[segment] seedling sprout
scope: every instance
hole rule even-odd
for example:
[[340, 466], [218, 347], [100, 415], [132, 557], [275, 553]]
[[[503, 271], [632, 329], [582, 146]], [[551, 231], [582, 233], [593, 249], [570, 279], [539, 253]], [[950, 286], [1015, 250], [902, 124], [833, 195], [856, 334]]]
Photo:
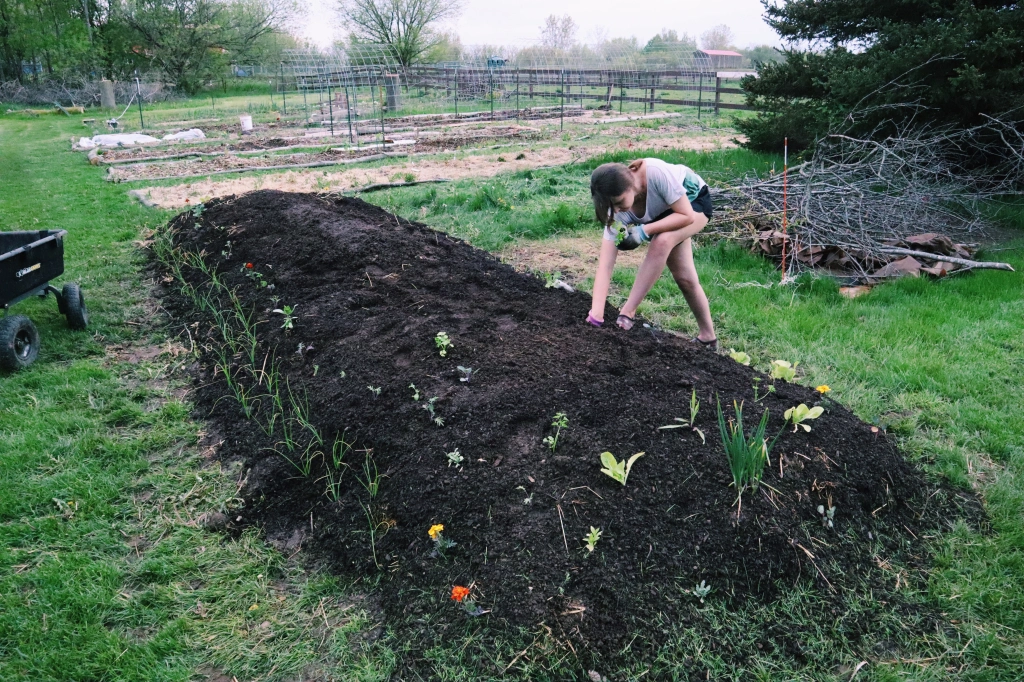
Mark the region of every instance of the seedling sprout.
[[600, 458], [601, 462], [604, 466], [600, 471], [604, 473], [625, 486], [632, 466], [637, 459], [643, 456], [645, 452], [636, 453], [627, 460], [618, 461], [612, 453], [606, 451], [601, 454]]

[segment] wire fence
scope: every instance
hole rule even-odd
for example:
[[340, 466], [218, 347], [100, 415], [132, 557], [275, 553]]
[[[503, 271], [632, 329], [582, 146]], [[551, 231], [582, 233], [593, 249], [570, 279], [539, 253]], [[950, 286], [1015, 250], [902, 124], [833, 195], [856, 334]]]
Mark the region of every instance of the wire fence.
[[399, 66], [387, 46], [363, 44], [331, 52], [304, 50], [287, 51], [279, 69], [277, 91], [297, 93], [310, 123], [327, 125], [333, 134], [342, 129], [356, 142], [357, 130], [376, 125], [383, 143], [389, 117], [448, 117], [456, 119], [528, 119], [579, 116], [588, 109], [627, 114], [646, 114], [668, 108], [695, 108], [698, 118], [705, 113], [719, 113], [723, 109], [747, 109], [738, 85], [743, 73], [717, 72], [709, 58], [698, 53], [666, 52], [659, 54], [578, 47], [568, 51], [533, 48], [479, 48], [466, 50], [460, 60], [431, 65]]

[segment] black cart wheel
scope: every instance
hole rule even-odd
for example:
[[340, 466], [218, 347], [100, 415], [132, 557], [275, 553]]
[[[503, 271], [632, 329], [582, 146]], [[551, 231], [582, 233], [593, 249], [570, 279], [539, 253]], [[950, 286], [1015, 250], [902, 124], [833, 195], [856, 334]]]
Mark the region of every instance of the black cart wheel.
[[12, 371], [22, 369], [33, 363], [38, 356], [40, 340], [38, 330], [28, 317], [21, 315], [0, 318], [0, 368]]
[[75, 283], [67, 283], [63, 286], [61, 297], [63, 304], [61, 312], [66, 316], [69, 327], [76, 330], [84, 330], [88, 325], [88, 311], [79, 285]]

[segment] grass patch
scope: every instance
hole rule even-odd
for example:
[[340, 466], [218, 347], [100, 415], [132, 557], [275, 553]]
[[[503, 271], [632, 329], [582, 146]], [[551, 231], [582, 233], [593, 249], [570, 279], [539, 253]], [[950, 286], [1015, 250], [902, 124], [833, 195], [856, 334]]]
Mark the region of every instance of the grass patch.
[[236, 488], [241, 472], [215, 465], [199, 446], [199, 428], [176, 389], [175, 376], [191, 359], [186, 340], [167, 338], [148, 298], [141, 253], [132, 242], [167, 215], [144, 210], [66, 148], [73, 123], [8, 117], [0, 122], [0, 163], [9, 172], [0, 190], [0, 207], [7, 229], [67, 229], [65, 281], [80, 281], [92, 314], [92, 327], [85, 334], [68, 331], [52, 300], [24, 302], [15, 311], [32, 316], [42, 335], [41, 359], [27, 370], [0, 379], [0, 680], [185, 680], [220, 672], [243, 679], [284, 679], [309, 674], [349, 679], [386, 679], [394, 662], [389, 650], [360, 643], [373, 608], [346, 585], [289, 561], [250, 531], [235, 540], [205, 526], [211, 514], [244, 515]]

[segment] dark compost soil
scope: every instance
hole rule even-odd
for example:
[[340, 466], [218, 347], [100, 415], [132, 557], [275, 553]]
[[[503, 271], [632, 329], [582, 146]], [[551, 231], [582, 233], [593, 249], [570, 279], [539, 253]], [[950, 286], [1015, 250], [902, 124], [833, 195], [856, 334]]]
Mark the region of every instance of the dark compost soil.
[[[356, 446], [347, 456], [340, 501], [327, 497], [324, 456], [306, 478], [272, 448], [284, 451], [279, 428], [271, 439], [242, 416], [207, 352], [198, 378], [197, 406], [224, 437], [220, 456], [245, 459], [247, 508], [238, 525], [261, 524], [270, 538], [300, 539], [304, 548], [350, 576], [376, 574], [367, 521], [372, 518], [383, 608], [394, 623], [426, 611], [452, 621], [469, 618], [448, 599], [453, 585], [469, 586], [490, 620], [531, 626], [541, 622], [595, 650], [611, 652], [654, 611], [670, 614], [700, 580], [729, 598], [771, 597], [780, 587], [810, 580], [825, 594], [877, 571], [875, 557], [919, 557], [923, 510], [943, 499], [899, 453], [889, 438], [808, 387], [778, 381], [765, 398], [770, 378], [686, 340], [638, 325], [630, 332], [586, 325], [589, 296], [550, 288], [468, 244], [355, 199], [263, 191], [210, 202], [198, 219], [186, 212], [171, 223], [174, 246], [203, 256], [258, 318], [261, 353], [272, 352], [294, 395], [308, 398], [309, 413], [328, 445], [341, 433]], [[758, 491], [744, 493], [740, 511], [714, 418], [716, 397], [731, 418], [733, 401], [744, 401], [749, 427], [768, 409], [770, 435], [782, 430], [784, 410], [801, 402], [826, 408], [809, 433], [784, 429]], [[169, 308], [178, 316], [195, 322], [191, 333], [215, 347], [206, 319], [168, 285]], [[622, 458], [643, 451], [624, 487], [599, 471], [603, 450]], [[696, 425], [708, 436], [706, 445], [690, 428], [658, 430], [688, 415], [692, 390], [702, 402]], [[367, 450], [384, 478], [374, 499], [360, 483]], [[444, 536], [458, 543], [438, 557], [427, 533], [432, 524], [444, 524]], [[554, 452], [542, 442], [557, 412], [569, 417]], [[271, 310], [295, 305], [294, 330], [281, 329], [282, 317]], [[604, 532], [592, 555], [582, 539], [593, 525]], [[444, 330], [452, 340], [447, 357], [441, 357], [433, 339]], [[825, 527], [817, 505], [835, 506], [835, 529]], [[260, 289], [246, 272], [247, 262], [273, 286]], [[186, 267], [185, 278], [199, 287], [206, 276]], [[423, 406], [434, 397], [438, 427]], [[255, 417], [267, 421], [269, 400], [263, 400]], [[462, 382], [458, 366], [474, 368], [470, 382]], [[458, 449], [464, 460], [451, 466], [446, 454]], [[760, 378], [760, 403], [754, 401], [755, 378]]]

